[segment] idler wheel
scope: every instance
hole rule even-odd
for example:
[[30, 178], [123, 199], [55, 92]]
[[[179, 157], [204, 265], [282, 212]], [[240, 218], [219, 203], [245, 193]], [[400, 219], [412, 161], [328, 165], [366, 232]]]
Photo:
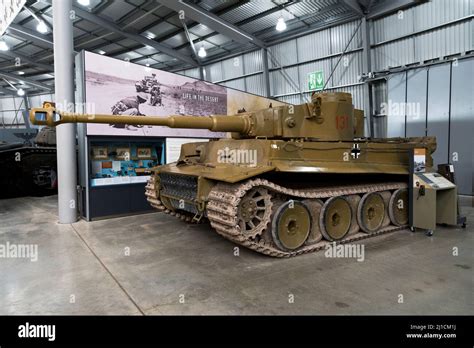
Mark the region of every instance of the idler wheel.
[[397, 226], [403, 226], [408, 224], [408, 191], [406, 188], [402, 188], [395, 191], [392, 195], [389, 202], [389, 209], [388, 209], [391, 222]]
[[366, 193], [362, 198], [359, 204], [358, 209], [358, 215], [357, 215], [359, 224], [362, 230], [367, 233], [371, 233], [375, 232], [382, 226], [385, 216], [385, 206], [383, 198], [380, 193], [374, 192], [372, 193]]
[[238, 221], [242, 234], [248, 237], [253, 238], [262, 233], [266, 227], [270, 219], [272, 207], [271, 196], [266, 189], [257, 187], [248, 191], [240, 201], [238, 209]]
[[275, 213], [272, 222], [272, 235], [274, 243], [282, 250], [294, 250], [302, 246], [309, 236], [311, 229], [311, 215], [306, 205], [299, 201], [293, 201], [289, 200], [280, 206]]
[[343, 197], [332, 197], [326, 201], [322, 209], [322, 212], [320, 216], [320, 226], [321, 232], [325, 238], [330, 241], [340, 240], [344, 238], [349, 231], [351, 225], [352, 215], [351, 207], [348, 201]]

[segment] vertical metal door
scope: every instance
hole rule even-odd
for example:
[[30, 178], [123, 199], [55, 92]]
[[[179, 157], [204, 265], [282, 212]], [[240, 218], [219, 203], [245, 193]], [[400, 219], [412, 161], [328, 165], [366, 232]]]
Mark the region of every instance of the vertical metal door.
[[381, 108], [382, 112], [385, 110], [387, 117], [387, 137], [405, 137], [405, 113], [404, 108], [406, 93], [406, 72], [403, 73], [395, 74], [390, 76], [387, 83], [387, 101], [384, 106], [386, 106]]
[[426, 136], [426, 104], [427, 82], [427, 68], [415, 69], [407, 71], [407, 102], [405, 106], [406, 122], [406, 137]]
[[453, 164], [454, 164], [459, 194], [473, 195], [473, 177], [474, 117], [474, 111], [473, 107], [474, 93], [473, 85], [474, 77], [474, 59], [466, 59], [453, 62], [452, 67], [451, 113], [450, 128], [450, 138], [449, 155]]
[[449, 118], [449, 98], [450, 76], [450, 68], [449, 64], [444, 64], [442, 65], [434, 66], [429, 68], [428, 84], [427, 127], [427, 135], [436, 137], [437, 143], [437, 148], [433, 156], [435, 167], [439, 164], [448, 162]]

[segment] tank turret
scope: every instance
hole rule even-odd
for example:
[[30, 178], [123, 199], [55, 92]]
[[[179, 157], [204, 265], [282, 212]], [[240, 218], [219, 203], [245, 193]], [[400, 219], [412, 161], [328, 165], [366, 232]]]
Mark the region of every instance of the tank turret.
[[352, 140], [356, 135], [359, 137], [363, 136], [363, 112], [354, 108], [352, 104], [351, 94], [339, 92], [335, 93], [322, 93], [314, 94], [311, 102], [299, 105], [288, 105], [251, 112], [245, 112], [230, 116], [225, 115], [195, 116], [172, 115], [168, 117], [154, 116], [95, 115], [83, 115], [58, 111], [54, 107], [31, 109], [30, 118], [32, 123], [38, 125], [56, 126], [65, 123], [99, 123], [164, 126], [174, 128], [208, 129], [217, 132], [232, 132], [232, 138], [246, 138], [265, 137], [271, 139], [311, 138], [321, 140]]

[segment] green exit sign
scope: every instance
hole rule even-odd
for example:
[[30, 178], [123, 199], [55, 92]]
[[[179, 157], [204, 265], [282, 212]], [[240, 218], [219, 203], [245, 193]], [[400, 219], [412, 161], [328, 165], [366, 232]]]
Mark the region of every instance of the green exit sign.
[[308, 84], [309, 90], [321, 90], [324, 86], [324, 73], [321, 69], [321, 71], [312, 72], [308, 74]]

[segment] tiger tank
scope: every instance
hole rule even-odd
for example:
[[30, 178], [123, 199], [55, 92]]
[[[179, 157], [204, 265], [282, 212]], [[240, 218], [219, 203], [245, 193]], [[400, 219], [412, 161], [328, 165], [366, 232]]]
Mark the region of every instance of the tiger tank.
[[323, 92], [313, 94], [310, 102], [299, 105], [286, 105], [232, 115], [189, 116], [184, 115], [160, 116], [118, 116], [97, 114], [91, 115], [64, 113], [53, 108], [32, 109], [30, 115], [33, 124], [55, 126], [65, 123], [94, 123], [163, 126], [174, 128], [205, 129], [215, 132], [225, 132], [226, 137], [205, 142], [195, 142], [182, 145], [179, 159], [173, 163], [154, 167], [145, 191], [148, 202], [158, 210], [190, 223], [208, 223], [217, 233], [233, 242], [263, 254], [275, 257], [288, 257], [324, 249], [331, 243], [348, 243], [406, 228], [408, 224], [408, 191], [410, 154], [414, 148], [424, 148], [426, 152], [426, 167], [432, 167], [431, 155], [436, 147], [435, 137], [401, 138], [364, 138], [364, 116], [362, 111], [354, 108], [351, 94], [338, 92]]

